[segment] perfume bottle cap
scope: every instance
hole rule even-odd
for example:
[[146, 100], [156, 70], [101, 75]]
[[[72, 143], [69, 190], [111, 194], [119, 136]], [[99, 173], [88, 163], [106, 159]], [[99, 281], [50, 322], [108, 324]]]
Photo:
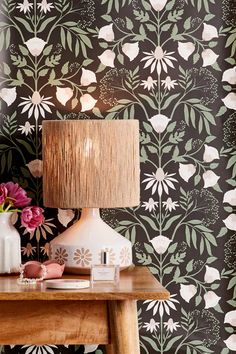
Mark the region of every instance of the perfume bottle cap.
[[101, 255], [101, 264], [106, 265], [110, 264], [109, 263], [109, 252], [105, 250], [102, 250]]

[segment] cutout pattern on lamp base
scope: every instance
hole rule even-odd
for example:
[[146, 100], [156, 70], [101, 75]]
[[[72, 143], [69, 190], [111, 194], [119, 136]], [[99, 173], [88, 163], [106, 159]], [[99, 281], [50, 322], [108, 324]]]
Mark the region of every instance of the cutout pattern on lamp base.
[[101, 264], [101, 251], [106, 249], [109, 253], [110, 264], [119, 265], [121, 270], [126, 268], [132, 265], [132, 246], [131, 242], [119, 234], [105, 223], [100, 216], [99, 209], [95, 208], [83, 208], [80, 220], [51, 241], [50, 246], [50, 258], [55, 259], [61, 264], [65, 262], [65, 271], [70, 273], [85, 274], [90, 274], [90, 269], [92, 264]]

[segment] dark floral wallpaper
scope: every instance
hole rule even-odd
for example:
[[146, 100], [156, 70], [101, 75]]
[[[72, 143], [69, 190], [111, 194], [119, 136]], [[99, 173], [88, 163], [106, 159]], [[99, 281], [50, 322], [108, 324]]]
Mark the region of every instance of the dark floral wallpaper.
[[[148, 301], [139, 304], [140, 345], [142, 353], [193, 354], [226, 354], [236, 352], [236, 148], [236, 0], [54, 0], [0, 0], [0, 48], [1, 52], [0, 73], [0, 169], [2, 181], [13, 180], [25, 188], [36, 204], [42, 205], [42, 183], [41, 124], [43, 119], [140, 119], [141, 203], [136, 209], [102, 210], [103, 218], [133, 243], [133, 255], [136, 264], [146, 265], [171, 293], [171, 300], [162, 302]], [[22, 237], [22, 252], [25, 259], [45, 259], [48, 254], [48, 246], [51, 239], [78, 218], [79, 211], [45, 209], [45, 223], [31, 234], [19, 227]], [[7, 353], [40, 354], [82, 352], [101, 354], [103, 348], [89, 347], [26, 346], [1, 348]]]

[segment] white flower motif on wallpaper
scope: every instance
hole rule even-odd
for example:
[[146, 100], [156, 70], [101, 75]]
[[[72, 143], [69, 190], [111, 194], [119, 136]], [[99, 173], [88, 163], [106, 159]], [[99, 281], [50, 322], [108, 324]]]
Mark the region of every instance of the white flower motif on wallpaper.
[[197, 291], [197, 289], [195, 285], [191, 284], [189, 285], [181, 284], [180, 287], [180, 294], [183, 299], [187, 302], [188, 302], [196, 295]]
[[230, 230], [236, 231], [236, 214], [230, 214], [227, 218], [223, 220], [224, 223], [226, 227]]
[[36, 125], [31, 125], [30, 122], [26, 121], [25, 124], [26, 125], [19, 125], [18, 131], [22, 132], [21, 133], [26, 135], [27, 136], [29, 135], [27, 134], [32, 134], [33, 130], [34, 132], [35, 126]]
[[203, 174], [204, 185], [203, 188], [207, 188], [215, 186], [218, 181], [220, 178], [220, 176], [216, 175], [216, 173], [210, 170], [206, 171]]
[[236, 310], [232, 310], [234, 311], [231, 311], [225, 314], [224, 323], [228, 323], [233, 326], [236, 327]]
[[86, 68], [82, 68], [82, 73], [80, 81], [82, 86], [88, 86], [92, 83], [96, 83], [97, 82], [96, 75], [93, 71], [85, 69]]
[[218, 280], [222, 279], [220, 278], [220, 274], [218, 270], [218, 269], [211, 267], [206, 265], [206, 270], [204, 278], [205, 283], [212, 283], [217, 280]]
[[47, 97], [41, 96], [39, 92], [35, 91], [32, 96], [28, 96], [28, 98], [24, 97], [20, 98], [24, 101], [19, 104], [19, 107], [23, 107], [22, 111], [20, 112], [24, 113], [28, 111], [28, 118], [30, 118], [33, 114], [36, 121], [37, 121], [40, 115], [40, 113], [43, 118], [45, 118], [45, 112], [53, 113], [52, 112], [49, 106], [54, 106], [54, 104], [49, 100], [53, 98], [51, 97]]
[[43, 161], [38, 159], [36, 159], [31, 161], [27, 164], [26, 165], [30, 171], [31, 175], [36, 178], [42, 177], [43, 173]]
[[38, 57], [42, 52], [44, 48], [47, 43], [42, 39], [38, 37], [34, 37], [25, 42], [25, 44], [27, 47], [29, 51], [34, 57]]
[[62, 209], [58, 209], [58, 216], [57, 214], [59, 222], [65, 227], [69, 226], [68, 225], [73, 219], [75, 215], [75, 212], [71, 209], [65, 209], [67, 210]]
[[100, 55], [98, 57], [103, 65], [110, 67], [115, 67], [114, 62], [116, 56], [114, 52], [112, 50], [108, 49], [106, 50]]
[[12, 88], [4, 88], [0, 90], [0, 96], [3, 100], [4, 101], [7, 103], [7, 106], [11, 106], [12, 104], [16, 99], [17, 95], [16, 91], [16, 87]]
[[166, 330], [171, 332], [172, 334], [175, 331], [177, 331], [177, 328], [180, 327], [179, 322], [174, 322], [172, 318], [168, 318], [170, 319], [166, 322], [164, 322], [164, 328], [166, 328]]
[[205, 293], [203, 297], [204, 297], [205, 303], [205, 307], [206, 309], [214, 307], [217, 305], [218, 305], [219, 301], [222, 298], [218, 296], [213, 291], [209, 291]]
[[219, 36], [217, 28], [215, 26], [207, 24], [208, 23], [203, 23], [203, 27], [202, 38], [204, 41], [209, 41], [214, 38], [218, 38]]
[[236, 334], [232, 334], [227, 340], [224, 340], [225, 345], [226, 343], [227, 348], [233, 351], [236, 351]]
[[157, 83], [157, 80], [152, 80], [154, 79], [150, 76], [148, 76], [147, 80], [142, 80], [141, 84], [139, 85], [144, 86], [144, 89], [146, 89], [147, 87], [148, 91], [149, 91], [155, 87]]
[[158, 133], [163, 133], [165, 130], [170, 120], [168, 117], [162, 114], [158, 114], [149, 119], [149, 120], [154, 130]]
[[80, 98], [81, 108], [81, 112], [89, 111], [90, 110], [96, 105], [97, 101], [97, 100], [93, 98], [90, 94], [87, 93], [83, 95]]
[[227, 108], [234, 110], [236, 110], [236, 93], [232, 92], [230, 93], [223, 99], [222, 100]]
[[167, 76], [165, 80], [161, 80], [161, 84], [163, 85], [165, 89], [167, 88], [170, 92], [170, 90], [176, 88], [174, 87], [178, 85], [177, 80], [171, 80], [170, 76]]
[[150, 0], [151, 5], [155, 11], [162, 11], [164, 8], [167, 2], [167, 0]]
[[132, 61], [136, 58], [139, 53], [139, 43], [137, 42], [135, 43], [126, 43], [123, 45], [122, 46], [122, 50], [124, 54], [128, 57], [130, 61]]
[[234, 190], [230, 190], [224, 193], [224, 197], [223, 201], [224, 203], [228, 203], [233, 206], [236, 206], [236, 188], [232, 189]]
[[44, 12], [46, 15], [46, 13], [52, 11], [50, 10], [54, 8], [53, 3], [48, 3], [47, 0], [42, 0], [41, 2], [37, 4], [37, 5], [41, 12]]
[[162, 203], [165, 208], [166, 211], [167, 209], [170, 213], [172, 210], [176, 210], [176, 207], [180, 206], [179, 205], [177, 201], [173, 201], [171, 197], [170, 197], [168, 198], [167, 199], [167, 200], [162, 202]]
[[156, 331], [157, 331], [157, 330], [159, 327], [159, 323], [155, 321], [156, 320], [152, 318], [151, 317], [150, 322], [145, 322], [143, 326], [143, 328], [145, 328], [147, 332], [150, 331], [152, 333]]
[[162, 300], [158, 301], [152, 300], [148, 300], [144, 301], [144, 304], [148, 304], [147, 309], [147, 311], [152, 310], [154, 316], [158, 313], [161, 318], [163, 317], [164, 313], [165, 313], [168, 315], [170, 315], [171, 310], [177, 311], [176, 304], [180, 302], [175, 298], [176, 296], [176, 294], [171, 294], [169, 300]]
[[157, 46], [155, 50], [156, 51], [147, 52], [143, 52], [146, 56], [140, 60], [146, 62], [144, 66], [144, 68], [150, 67], [151, 65], [150, 71], [152, 74], [156, 68], [156, 70], [158, 75], [160, 76], [162, 70], [167, 73], [168, 71], [168, 66], [172, 68], [174, 68], [173, 61], [177, 61], [177, 59], [171, 55], [175, 53], [174, 52], [170, 52], [164, 51], [162, 47], [161, 46]]
[[154, 249], [157, 253], [157, 254], [161, 254], [160, 255], [166, 252], [169, 246], [172, 241], [172, 240], [165, 236], [161, 235], [155, 237], [150, 241]]
[[213, 50], [208, 48], [204, 50], [203, 51], [201, 55], [203, 60], [203, 64], [202, 66], [204, 67], [214, 65], [212, 64], [216, 63], [217, 59], [218, 59], [219, 55], [215, 54]]
[[225, 81], [232, 85], [236, 85], [236, 66], [230, 69], [225, 70], [222, 76], [222, 81]]
[[27, 12], [31, 12], [30, 11], [33, 7], [33, 3], [31, 3], [27, 0], [24, 0], [23, 3], [17, 3], [19, 4], [15, 7], [21, 11], [19, 12], [24, 12], [25, 15]]
[[166, 194], [169, 194], [169, 188], [173, 189], [174, 191], [175, 187], [173, 182], [179, 182], [173, 177], [176, 173], [169, 174], [162, 169], [163, 168], [158, 168], [155, 173], [149, 174], [145, 174], [147, 173], [143, 174], [148, 177], [141, 182], [143, 183], [148, 182], [145, 188], [145, 190], [152, 188], [152, 194], [155, 194], [156, 190], [158, 191], [158, 195], [161, 196], [164, 190]]
[[155, 210], [158, 205], [158, 202], [154, 201], [154, 199], [153, 198], [149, 198], [148, 202], [143, 202], [142, 207], [145, 207], [145, 210], [149, 210], [150, 213], [152, 211]]
[[21, 347], [23, 348], [21, 349], [26, 349], [25, 354], [54, 354], [54, 348], [58, 348], [58, 346], [54, 345], [38, 345], [40, 346], [34, 345], [25, 345]]
[[191, 42], [178, 42], [178, 51], [180, 56], [187, 61], [191, 55], [194, 51], [195, 49], [195, 45]]
[[107, 41], [107, 42], [111, 42], [114, 41], [114, 34], [113, 27], [113, 23], [109, 24], [111, 25], [108, 25], [101, 27], [99, 31], [98, 36], [99, 39], [103, 39]]
[[191, 177], [195, 174], [196, 170], [196, 166], [192, 164], [184, 164], [180, 163], [179, 166], [179, 174], [182, 179], [187, 182], [188, 182]]
[[68, 101], [72, 98], [73, 94], [73, 90], [69, 87], [61, 88], [62, 87], [57, 87], [56, 90], [56, 97], [57, 99], [61, 104], [65, 106]]
[[203, 161], [208, 162], [208, 163], [220, 158], [219, 155], [219, 153], [217, 149], [213, 147], [206, 144], [204, 144], [205, 152], [204, 150]]

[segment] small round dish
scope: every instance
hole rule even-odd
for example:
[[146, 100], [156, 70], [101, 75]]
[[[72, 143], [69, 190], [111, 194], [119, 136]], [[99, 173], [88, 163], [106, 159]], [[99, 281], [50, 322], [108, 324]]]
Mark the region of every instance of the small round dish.
[[45, 280], [45, 282], [46, 288], [59, 289], [80, 289], [89, 288], [90, 286], [90, 282], [89, 280], [79, 279], [54, 279], [52, 280]]

